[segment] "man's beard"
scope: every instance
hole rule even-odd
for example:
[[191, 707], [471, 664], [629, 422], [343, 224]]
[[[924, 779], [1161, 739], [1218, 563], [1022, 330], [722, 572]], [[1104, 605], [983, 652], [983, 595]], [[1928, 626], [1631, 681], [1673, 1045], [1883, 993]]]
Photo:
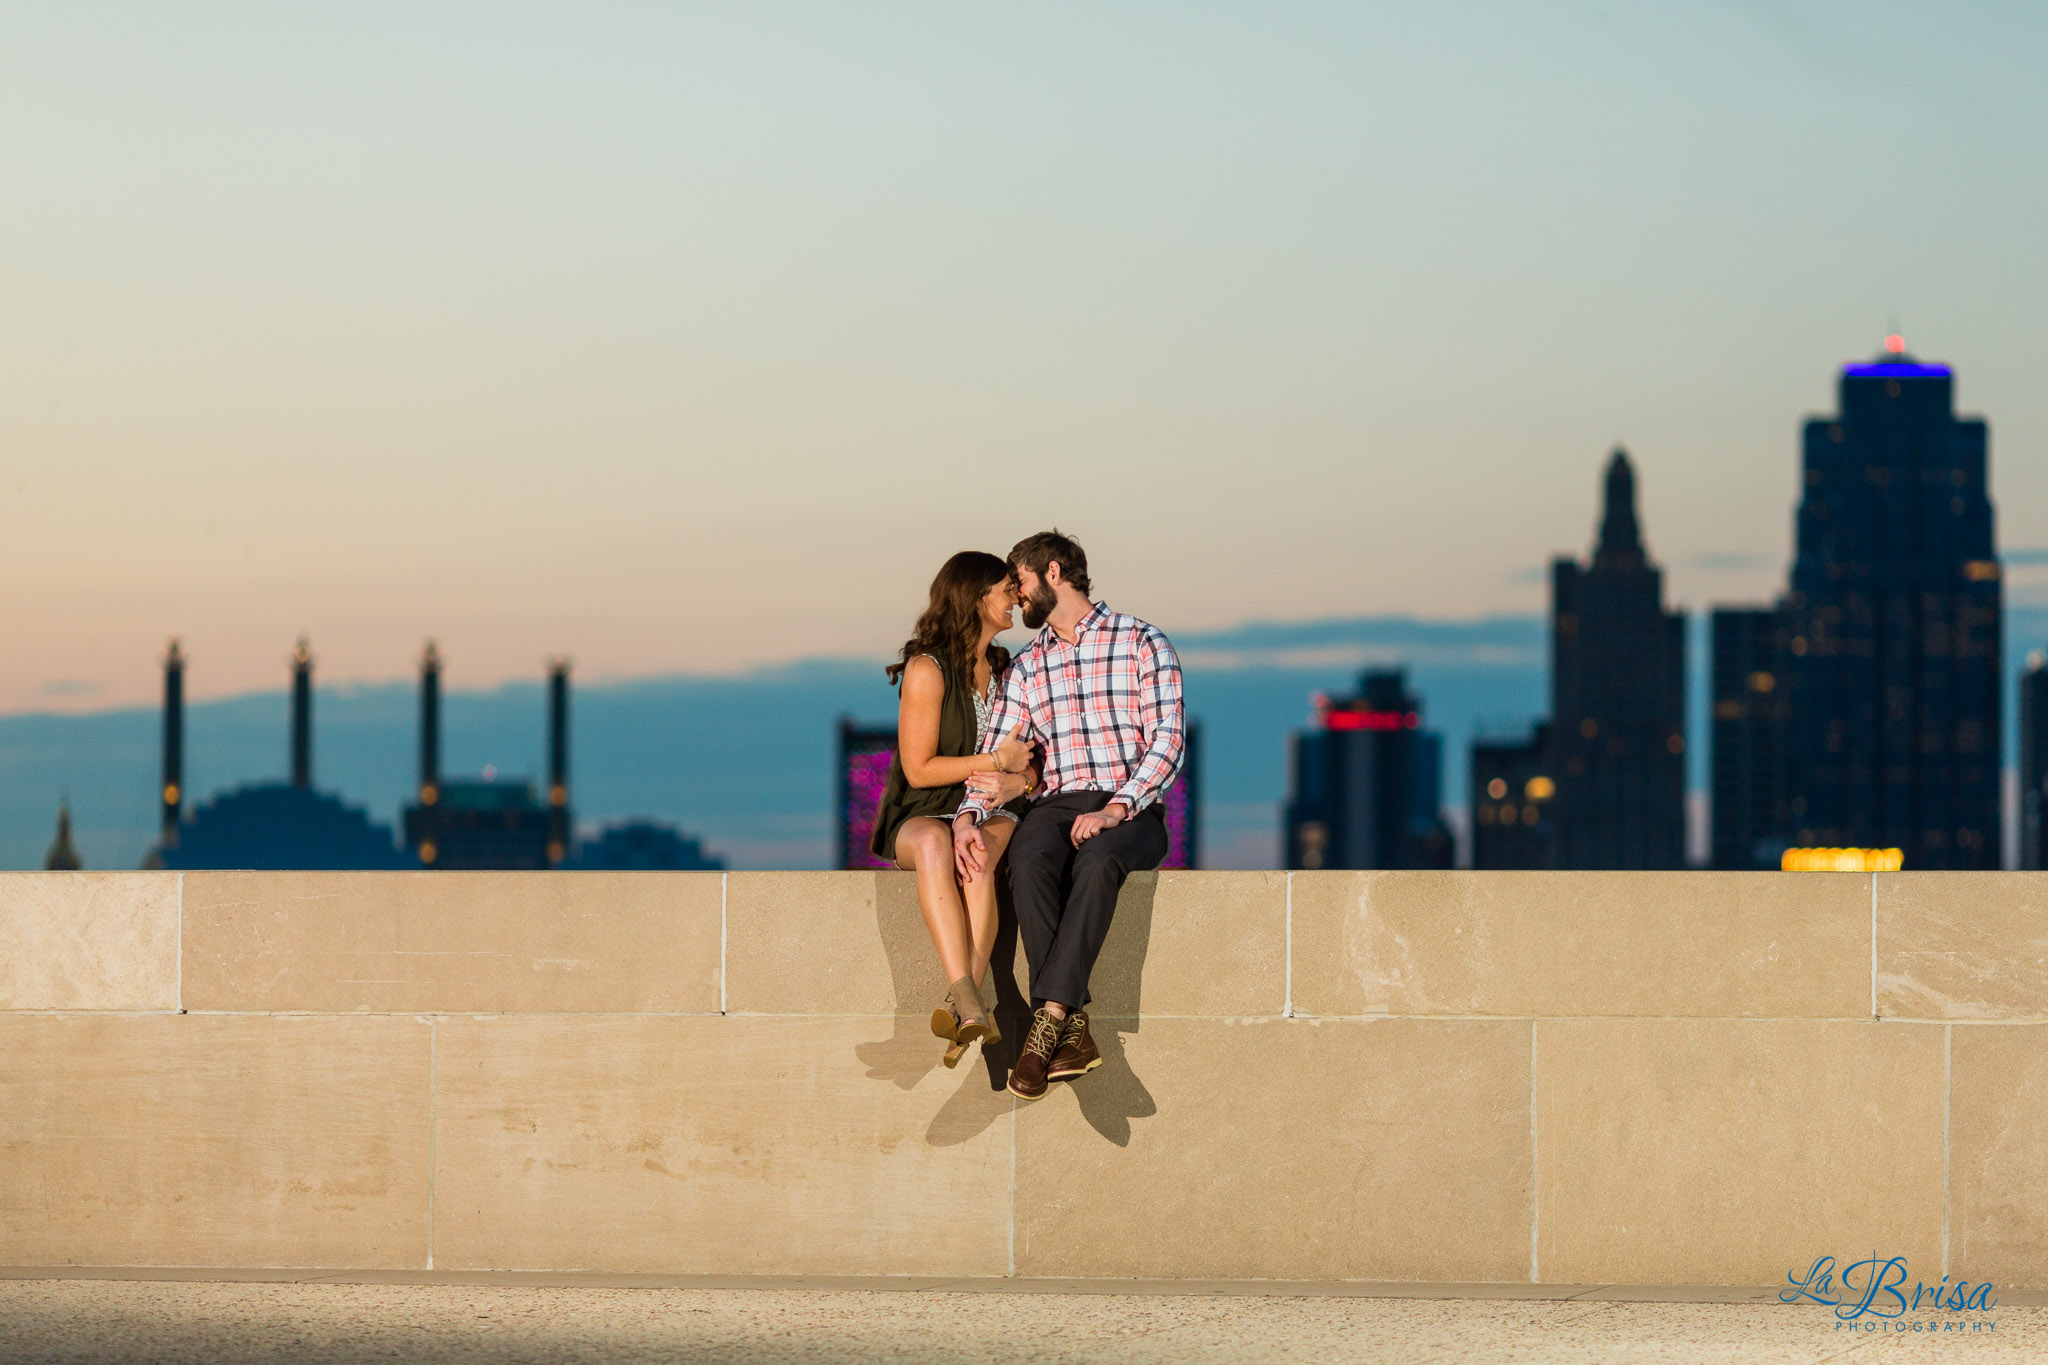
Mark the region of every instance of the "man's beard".
[[1036, 589], [1026, 597], [1022, 605], [1024, 623], [1028, 629], [1036, 630], [1042, 627], [1056, 608], [1058, 601], [1056, 593], [1041, 581]]

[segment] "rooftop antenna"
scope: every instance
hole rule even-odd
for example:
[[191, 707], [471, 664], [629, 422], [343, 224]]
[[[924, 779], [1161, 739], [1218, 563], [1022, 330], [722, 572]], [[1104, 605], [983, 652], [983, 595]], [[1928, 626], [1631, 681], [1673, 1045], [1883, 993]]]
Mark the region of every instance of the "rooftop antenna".
[[1890, 313], [1888, 330], [1884, 343], [1886, 352], [1893, 355], [1902, 355], [1905, 351], [1900, 312], [1895, 309]]

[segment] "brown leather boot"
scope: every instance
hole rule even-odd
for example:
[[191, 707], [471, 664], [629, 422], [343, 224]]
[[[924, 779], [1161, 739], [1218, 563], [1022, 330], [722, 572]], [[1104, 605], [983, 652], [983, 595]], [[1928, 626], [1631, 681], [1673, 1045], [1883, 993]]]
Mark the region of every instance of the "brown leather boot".
[[1036, 1011], [1017, 1063], [1012, 1069], [1007, 1088], [1020, 1098], [1033, 1099], [1042, 1097], [1048, 1090], [1048, 1067], [1060, 1041], [1061, 1023], [1042, 1007]]
[[1048, 1066], [1047, 1077], [1049, 1081], [1066, 1080], [1076, 1078], [1101, 1065], [1103, 1060], [1092, 1039], [1086, 1014], [1080, 1010], [1071, 1010], [1065, 1019], [1059, 1042]]

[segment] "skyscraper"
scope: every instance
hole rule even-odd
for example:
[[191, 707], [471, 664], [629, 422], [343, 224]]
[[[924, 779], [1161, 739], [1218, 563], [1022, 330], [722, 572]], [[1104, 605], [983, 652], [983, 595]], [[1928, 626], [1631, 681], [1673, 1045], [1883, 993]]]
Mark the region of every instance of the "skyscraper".
[[1550, 770], [1549, 726], [1540, 722], [1526, 736], [1475, 738], [1471, 751], [1471, 805], [1472, 867], [1481, 870], [1540, 870], [1554, 866], [1552, 807], [1557, 787]]
[[889, 860], [875, 857], [868, 850], [898, 739], [897, 727], [893, 725], [863, 725], [842, 714], [838, 724], [838, 760], [836, 774], [836, 866], [842, 870], [879, 869], [894, 866]]
[[1454, 848], [1440, 814], [1441, 736], [1422, 727], [1422, 702], [1407, 689], [1405, 670], [1367, 671], [1355, 698], [1319, 699], [1317, 725], [1294, 736], [1290, 797], [1286, 809], [1286, 864], [1292, 869], [1448, 868]]
[[1557, 791], [1552, 809], [1554, 866], [1565, 869], [1659, 869], [1685, 866], [1684, 755], [1685, 622], [1683, 614], [1663, 610], [1661, 571], [1646, 558], [1636, 511], [1634, 470], [1625, 451], [1616, 448], [1606, 468], [1603, 515], [1591, 563], [1564, 558], [1553, 561], [1551, 764]]
[[2044, 847], [2044, 819], [2048, 819], [2048, 657], [2038, 650], [2030, 655], [2019, 685], [2020, 719], [2019, 867], [2026, 870], [2040, 870], [2048, 865], [2048, 847]]
[[1789, 838], [1799, 846], [1898, 848], [1907, 868], [1997, 868], [2001, 862], [1999, 766], [2002, 587], [1987, 485], [1987, 428], [1983, 420], [1955, 416], [1951, 367], [1917, 362], [1894, 336], [1875, 361], [1845, 364], [1839, 376], [1839, 414], [1806, 422], [1796, 553], [1785, 605], [1787, 639], [1785, 765]]
[[1711, 615], [1711, 866], [1718, 869], [1776, 869], [1787, 842], [1784, 754], [1787, 688], [1782, 675], [1787, 642], [1783, 613], [1776, 608], [1716, 608]]

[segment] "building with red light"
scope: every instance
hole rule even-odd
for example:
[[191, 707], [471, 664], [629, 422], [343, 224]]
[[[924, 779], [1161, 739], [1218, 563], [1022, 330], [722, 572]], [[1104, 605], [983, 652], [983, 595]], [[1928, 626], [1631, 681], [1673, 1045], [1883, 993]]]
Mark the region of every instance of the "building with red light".
[[1422, 724], [1422, 701], [1408, 690], [1404, 669], [1366, 672], [1358, 696], [1342, 699], [1316, 698], [1316, 724], [1293, 737], [1290, 793], [1285, 813], [1286, 862], [1290, 869], [1448, 868], [1453, 862], [1453, 841], [1440, 813], [1442, 740]]

